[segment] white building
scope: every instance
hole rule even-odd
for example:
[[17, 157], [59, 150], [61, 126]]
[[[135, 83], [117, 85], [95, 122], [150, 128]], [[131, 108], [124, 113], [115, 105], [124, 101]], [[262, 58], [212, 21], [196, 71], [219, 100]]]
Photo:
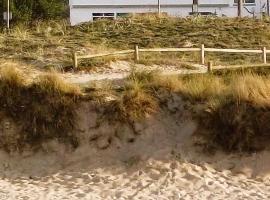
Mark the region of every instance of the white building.
[[[139, 13], [158, 12], [158, 0], [70, 0], [70, 17], [71, 25], [79, 24], [80, 23], [94, 20], [100, 18], [115, 18], [135, 13]], [[169, 15], [179, 17], [184, 17], [188, 16], [197, 11], [199, 13], [203, 15], [214, 14], [220, 16], [237, 17], [237, 0], [160, 0], [161, 7], [161, 12], [166, 13]], [[259, 17], [262, 13], [266, 11], [266, 0], [244, 0], [243, 16], [252, 16]]]

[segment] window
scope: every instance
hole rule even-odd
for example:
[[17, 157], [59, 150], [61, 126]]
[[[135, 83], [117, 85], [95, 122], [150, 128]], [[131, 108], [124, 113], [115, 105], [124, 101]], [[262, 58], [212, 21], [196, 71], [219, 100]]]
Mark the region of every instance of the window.
[[[244, 2], [242, 3], [249, 4], [255, 4], [255, 0], [241, 0]], [[237, 4], [238, 2], [238, 0], [234, 0], [234, 3]]]
[[252, 4], [255, 4], [255, 0], [245, 0], [245, 3], [250, 4], [248, 3]]
[[104, 19], [114, 19], [115, 18], [115, 14], [113, 13], [92, 13], [93, 20]]
[[117, 17], [127, 17], [131, 15], [130, 13], [117, 13]]
[[208, 12], [190, 12], [189, 15], [195, 15], [208, 16], [216, 16], [216, 13]]
[[104, 13], [104, 16], [109, 17], [114, 17], [114, 13]]

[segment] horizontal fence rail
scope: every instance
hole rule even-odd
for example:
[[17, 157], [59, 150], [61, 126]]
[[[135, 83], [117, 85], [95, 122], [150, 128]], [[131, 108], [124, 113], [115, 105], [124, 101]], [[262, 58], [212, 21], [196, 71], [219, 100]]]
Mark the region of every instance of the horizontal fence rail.
[[77, 56], [77, 59], [86, 59], [99, 57], [112, 56], [124, 54], [134, 53], [134, 50], [123, 50], [125, 51], [121, 51], [110, 53], [103, 53], [90, 55], [82, 56]]
[[[147, 48], [141, 48], [137, 45], [136, 44], [133, 50], [128, 50], [118, 51], [110, 53], [103, 53], [88, 55], [79, 55], [75, 52], [73, 55], [73, 64], [74, 68], [78, 68], [78, 60], [85, 59], [91, 59], [100, 57], [113, 56], [132, 54], [134, 54], [134, 61], [138, 63], [139, 59], [140, 52], [200, 52], [200, 64], [205, 65], [205, 53], [207, 52], [211, 52], [232, 53], [240, 53], [257, 54], [261, 54], [262, 56], [262, 60], [263, 64], [267, 64], [267, 54], [270, 53], [270, 50], [268, 50], [264, 47], [260, 49], [227, 49], [209, 48], [205, 48], [205, 44], [202, 44], [200, 48]], [[208, 69], [212, 69], [212, 63], [208, 64]]]
[[202, 50], [199, 48], [153, 48], [151, 49], [139, 49], [139, 52], [194, 52]]
[[217, 52], [232, 53], [262, 53], [262, 50], [258, 50], [242, 49], [221, 49], [209, 48], [205, 48], [205, 51], [208, 52]]

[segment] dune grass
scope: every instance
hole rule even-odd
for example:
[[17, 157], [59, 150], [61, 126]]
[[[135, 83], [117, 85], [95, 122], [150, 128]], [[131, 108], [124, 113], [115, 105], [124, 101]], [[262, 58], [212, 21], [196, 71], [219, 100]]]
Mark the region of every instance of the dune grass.
[[128, 123], [141, 120], [145, 118], [149, 115], [156, 113], [158, 111], [159, 107], [157, 98], [151, 94], [151, 90], [147, 87], [149, 83], [154, 80], [153, 72], [147, 72], [143, 71], [141, 72], [133, 71], [127, 79], [124, 84], [121, 90], [113, 101], [109, 102], [106, 106], [106, 112], [110, 118], [111, 118], [115, 121], [120, 121]]
[[[200, 117], [200, 122], [201, 130], [206, 129], [202, 133], [207, 139], [207, 145], [211, 147], [221, 147], [227, 151], [254, 151], [262, 149], [266, 147], [269, 140], [268, 134], [270, 129], [269, 122], [270, 110], [269, 101], [270, 103], [269, 92], [269, 77], [260, 76], [248, 73], [249, 74], [243, 74], [233, 75], [230, 77], [225, 77], [225, 82], [220, 88], [218, 87], [210, 93], [204, 93], [209, 97], [205, 102], [207, 106], [204, 113]], [[220, 78], [216, 77], [212, 84], [214, 85]], [[198, 81], [197, 85], [201, 83]]]
[[186, 100], [186, 102], [191, 102], [195, 109], [198, 109], [198, 105], [201, 105], [195, 114], [198, 119], [200, 128], [197, 134], [207, 139], [206, 147], [210, 148], [221, 148], [226, 151], [254, 151], [262, 149], [266, 147], [269, 141], [270, 121], [270, 85], [269, 76], [246, 72], [247, 73], [234, 73], [230, 75], [223, 76], [211, 74], [186, 76], [178, 76], [166, 77], [162, 76], [157, 72], [142, 72], [133, 72], [125, 84], [124, 90], [120, 92], [120, 96], [110, 108], [114, 108], [113, 113], [118, 114], [117, 118], [126, 119], [122, 121], [133, 121], [140, 120], [162, 109], [162, 103], [170, 98], [172, 93], [180, 96]]
[[192, 75], [184, 78], [182, 93], [183, 93], [185, 97], [194, 102], [204, 102], [212, 98], [219, 96], [225, 92], [226, 87], [223, 79], [215, 76], [209, 75]]
[[[148, 16], [141, 17], [135, 16], [111, 21], [101, 20], [82, 24], [74, 27], [70, 27], [67, 21], [40, 21], [30, 24], [19, 24], [12, 28], [11, 33], [0, 32], [0, 52], [2, 56], [24, 61], [40, 61], [39, 67], [52, 65], [64, 67], [68, 67], [72, 65], [71, 60], [71, 53], [76, 50], [81, 54], [103, 52], [107, 52], [116, 50], [133, 49], [136, 43], [142, 48], [172, 47], [199, 47], [203, 42], [207, 47], [224, 48], [260, 48], [264, 46], [270, 48], [269, 36], [270, 28], [268, 19], [261, 20], [247, 19], [249, 18], [238, 19], [207, 17], [198, 17], [180, 18]], [[141, 62], [148, 65], [157, 64], [182, 66], [181, 62], [187, 62], [198, 63], [199, 59], [199, 55], [195, 53], [167, 53], [161, 54], [155, 53], [153, 54], [142, 54], [141, 58]], [[261, 62], [260, 56], [254, 56], [247, 54], [212, 54], [208, 53], [205, 61], [210, 60], [217, 64], [240, 64]], [[103, 66], [116, 59], [112, 57], [107, 59], [84, 61], [83, 66], [88, 67]], [[125, 57], [119, 58], [130, 60], [130, 58]]]
[[255, 74], [249, 74], [244, 76], [238, 77], [233, 77], [230, 89], [233, 97], [239, 104], [246, 101], [258, 106], [259, 107], [269, 107], [270, 105], [270, 84], [269, 77], [261, 77]]
[[[174, 94], [183, 98], [183, 103], [190, 102], [191, 109], [198, 109], [198, 105], [202, 105], [196, 114], [200, 127], [197, 134], [207, 139], [206, 147], [221, 148], [227, 151], [255, 151], [267, 146], [269, 140], [270, 122], [270, 86], [269, 75], [265, 74], [245, 72], [222, 75], [208, 74], [201, 75], [167, 76], [161, 76], [159, 72], [136, 71], [134, 70], [121, 86], [116, 88], [109, 84], [103, 89], [104, 85], [95, 91], [100, 96], [98, 101], [103, 114], [112, 123], [134, 123], [156, 114], [166, 108], [166, 103]], [[2, 68], [0, 72], [0, 93], [1, 115], [11, 118], [19, 124], [21, 129], [15, 141], [5, 137], [0, 137], [0, 146], [10, 151], [17, 149], [23, 149], [25, 145], [37, 145], [48, 139], [58, 139], [70, 143], [76, 147], [79, 142], [77, 138], [73, 133], [76, 106], [82, 98], [81, 89], [64, 81], [55, 73], [49, 73], [39, 77], [33, 82], [29, 82], [19, 70], [12, 68]], [[89, 91], [94, 98], [94, 91]]]
[[77, 86], [70, 84], [66, 82], [58, 76], [56, 72], [52, 72], [38, 77], [38, 79], [35, 83], [34, 85], [36, 88], [36, 89], [45, 93], [51, 94], [53, 93], [60, 94], [65, 94], [75, 96], [79, 96], [81, 93], [80, 88]]
[[80, 90], [74, 86], [67, 83], [62, 80], [54, 74], [47, 74], [31, 84], [27, 83], [24, 75], [14, 68], [2, 68], [0, 75], [0, 95], [1, 113], [15, 121], [21, 130], [16, 133], [16, 141], [9, 142], [8, 136], [4, 136], [0, 138], [0, 146], [8, 151], [20, 150], [29, 144], [35, 146], [48, 139], [58, 139], [63, 141], [70, 142], [73, 146], [77, 146], [77, 139], [72, 133], [75, 114], [75, 106], [80, 94]]

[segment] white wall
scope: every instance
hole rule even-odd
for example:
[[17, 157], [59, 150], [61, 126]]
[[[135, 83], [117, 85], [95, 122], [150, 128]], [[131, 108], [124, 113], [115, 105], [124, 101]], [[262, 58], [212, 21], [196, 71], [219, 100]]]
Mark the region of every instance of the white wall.
[[[70, 0], [70, 15], [71, 25], [75, 25], [83, 22], [92, 21], [92, 13], [138, 13], [153, 12], [157, 12], [157, 0]], [[210, 12], [217, 13], [218, 17], [224, 15], [230, 17], [237, 17], [237, 7], [234, 3], [234, 0], [199, 0], [199, 12]], [[184, 17], [188, 16], [191, 11], [192, 13], [192, 4], [193, 0], [161, 0], [162, 8], [161, 6], [162, 11], [167, 13], [172, 16], [180, 17]], [[267, 0], [256, 0], [256, 5], [245, 5], [246, 8], [251, 11], [255, 10], [255, 16], [259, 16], [261, 12], [261, 7]], [[253, 16], [246, 11], [246, 9], [243, 9], [243, 16]]]
[[[157, 0], [70, 0], [70, 5], [155, 5], [157, 4]], [[187, 4], [191, 4], [192, 2], [192, 0], [161, 0], [163, 5], [170, 4], [183, 4], [181, 5]], [[218, 0], [221, 1], [227, 1], [225, 0]]]
[[[99, 8], [85, 8], [87, 9], [79, 8], [71, 9], [70, 14], [71, 25], [75, 25], [83, 22], [92, 21], [92, 13], [142, 13], [153, 12], [157, 12], [157, 9], [153, 8], [149, 8], [145, 7], [145, 8]], [[184, 7], [185, 8], [178, 8], [180, 9], [172, 8], [166, 8], [162, 9], [162, 12], [166, 12], [172, 16], [180, 17], [184, 17], [188, 16], [191, 11], [192, 13], [192, 7], [188, 8]]]

